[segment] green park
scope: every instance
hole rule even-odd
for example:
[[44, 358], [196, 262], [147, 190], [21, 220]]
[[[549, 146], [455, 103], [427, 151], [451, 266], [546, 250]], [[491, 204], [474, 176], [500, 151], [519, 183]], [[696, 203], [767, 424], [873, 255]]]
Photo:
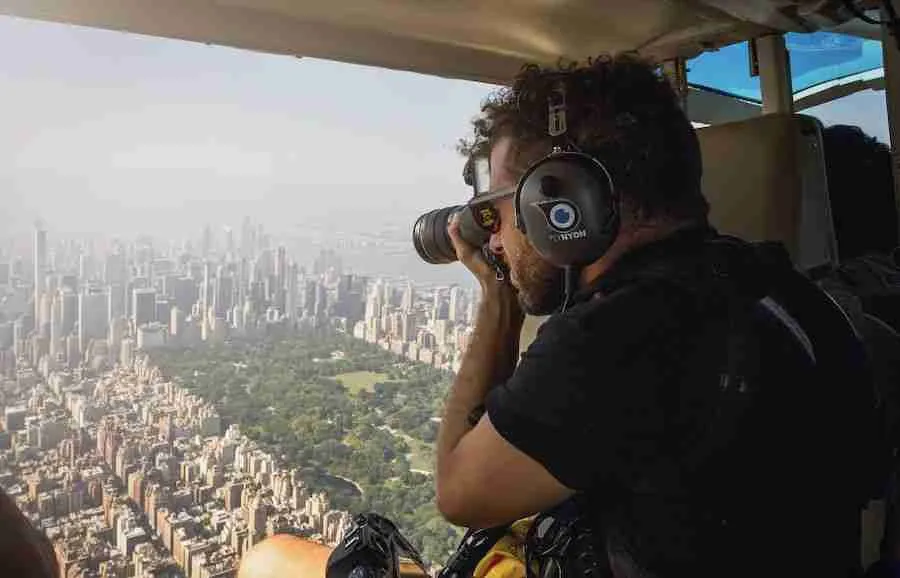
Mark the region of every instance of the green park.
[[[300, 467], [310, 488], [327, 491], [333, 507], [353, 512], [376, 511], [394, 520], [428, 560], [439, 562], [455, 549], [463, 531], [446, 523], [436, 509], [432, 471], [439, 418], [451, 377], [450, 373], [407, 360], [342, 333], [318, 330], [284, 338], [156, 351], [152, 358], [166, 376], [216, 405], [226, 425], [236, 422], [247, 435], [265, 446], [288, 467]], [[362, 494], [336, 477], [351, 479], [363, 490]]]

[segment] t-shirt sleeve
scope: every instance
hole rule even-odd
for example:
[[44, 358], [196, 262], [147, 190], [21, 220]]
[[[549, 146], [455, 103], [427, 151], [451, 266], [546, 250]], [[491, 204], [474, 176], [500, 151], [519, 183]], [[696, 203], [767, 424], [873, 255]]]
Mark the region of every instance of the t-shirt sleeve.
[[657, 457], [663, 438], [663, 415], [660, 398], [661, 368], [654, 352], [664, 340], [667, 325], [660, 310], [652, 307], [636, 309], [622, 303], [603, 307], [585, 316], [566, 313], [547, 320], [508, 381], [494, 388], [487, 397], [485, 407], [493, 426], [508, 442], [540, 463], [563, 484], [573, 490], [584, 490], [605, 483], [628, 483], [638, 478]]

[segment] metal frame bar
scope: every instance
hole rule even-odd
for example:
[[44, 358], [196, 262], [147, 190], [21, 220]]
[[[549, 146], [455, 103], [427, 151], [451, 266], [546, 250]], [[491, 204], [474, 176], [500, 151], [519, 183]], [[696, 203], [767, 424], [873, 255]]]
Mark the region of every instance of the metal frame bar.
[[886, 83], [883, 77], [866, 80], [857, 80], [833, 86], [813, 93], [807, 96], [799, 98], [794, 101], [794, 107], [795, 111], [806, 109], [839, 99], [864, 90], [884, 90]]
[[687, 110], [688, 102], [688, 86], [686, 60], [682, 58], [677, 58], [672, 60], [668, 60], [662, 63], [662, 67], [663, 71], [673, 86], [680, 100], [681, 105], [684, 110]]
[[762, 114], [771, 114], [780, 113], [789, 114], [794, 111], [792, 84], [789, 58], [783, 35], [779, 33], [763, 36], [753, 40], [755, 50], [750, 51], [757, 56], [763, 105]]

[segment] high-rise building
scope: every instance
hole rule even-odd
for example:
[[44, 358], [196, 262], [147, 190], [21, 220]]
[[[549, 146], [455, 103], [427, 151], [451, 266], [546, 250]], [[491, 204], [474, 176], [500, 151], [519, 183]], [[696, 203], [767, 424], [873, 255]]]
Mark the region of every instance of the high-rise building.
[[210, 294], [212, 289], [211, 284], [212, 281], [211, 276], [211, 264], [206, 260], [203, 267], [203, 277], [200, 295], [200, 303], [201, 307], [200, 312], [200, 320], [205, 327], [209, 322], [208, 315], [209, 317]]
[[407, 313], [411, 313], [414, 304], [415, 294], [413, 286], [411, 281], [408, 281], [406, 284], [401, 301], [401, 311]]
[[107, 307], [107, 318], [110, 323], [115, 319], [127, 315], [126, 309], [126, 288], [122, 285], [116, 284], [112, 284], [107, 287], [108, 300]]
[[307, 280], [304, 287], [303, 302], [303, 313], [304, 317], [311, 317], [314, 315], [317, 292], [317, 282], [314, 280]]
[[81, 283], [86, 283], [91, 280], [92, 280], [94, 271], [94, 266], [92, 257], [88, 254], [83, 253], [79, 257], [79, 264], [78, 277]]
[[34, 254], [33, 258], [34, 268], [34, 297], [35, 317], [36, 321], [41, 319], [40, 311], [41, 301], [45, 290], [46, 284], [47, 233], [40, 224], [37, 224], [34, 233]]
[[284, 246], [279, 246], [276, 251], [274, 289], [272, 293], [275, 307], [283, 314], [287, 314], [287, 299], [286, 295], [287, 275], [287, 264], [286, 251]]
[[227, 274], [223, 266], [219, 266], [217, 269], [213, 294], [213, 306], [216, 316], [225, 316], [226, 312], [232, 308], [234, 304], [234, 281], [233, 277]]
[[415, 316], [404, 311], [400, 313], [401, 319], [400, 338], [404, 343], [414, 341], [416, 336], [416, 323]]
[[72, 292], [77, 293], [79, 288], [79, 281], [77, 275], [64, 274], [57, 277], [56, 287], [48, 287], [48, 290], [52, 289], [63, 290], [67, 289]]
[[181, 309], [178, 306], [171, 308], [170, 315], [169, 334], [173, 336], [178, 336], [183, 333], [185, 316]]
[[155, 289], [136, 289], [133, 290], [132, 311], [132, 320], [135, 327], [150, 323], [156, 320], [156, 293]]
[[213, 237], [211, 228], [207, 223], [203, 229], [200, 248], [202, 257], [207, 258], [213, 249]]
[[136, 330], [136, 349], [141, 350], [146, 350], [164, 346], [166, 342], [167, 327], [161, 324], [155, 322], [139, 326]]
[[128, 275], [126, 259], [124, 254], [118, 252], [110, 254], [106, 257], [104, 268], [104, 282], [109, 285], [114, 285], [125, 286], [128, 282]]
[[107, 315], [106, 309], [108, 297], [105, 293], [81, 293], [79, 297], [79, 349], [83, 354], [86, 350], [90, 339], [102, 339], [107, 337]]
[[286, 292], [285, 301], [285, 314], [290, 319], [296, 319], [298, 307], [297, 300], [297, 267], [296, 263], [290, 263], [287, 268], [285, 291]]
[[5, 322], [0, 322], [0, 350], [5, 350], [13, 347], [15, 337], [14, 334], [14, 323], [9, 321]]
[[168, 324], [170, 320], [170, 314], [172, 306], [171, 302], [166, 299], [161, 299], [157, 298], [155, 305], [154, 319], [161, 323]]
[[60, 292], [61, 301], [60, 316], [60, 328], [61, 336], [66, 337], [74, 331], [75, 325], [78, 318], [78, 294], [72, 291], [65, 289]]
[[115, 317], [109, 324], [109, 328], [107, 342], [110, 351], [115, 352], [120, 351], [121, 343], [126, 334], [128, 321], [123, 317]]
[[58, 290], [53, 296], [51, 306], [50, 317], [49, 350], [51, 358], [55, 360], [62, 347], [61, 341], [62, 337], [61, 326], [61, 298]]
[[255, 252], [255, 247], [253, 242], [254, 232], [252, 224], [249, 217], [245, 216], [242, 220], [240, 240], [241, 246], [241, 255], [245, 258], [252, 257]]
[[450, 290], [448, 319], [455, 322], [461, 320], [464, 314], [463, 303], [463, 294], [462, 289], [458, 286], [453, 286]]
[[193, 306], [198, 300], [198, 289], [195, 280], [190, 277], [182, 277], [173, 281], [173, 286], [169, 296], [174, 302], [175, 306], [184, 312], [189, 312]]
[[327, 308], [327, 293], [324, 286], [320, 280], [316, 284], [316, 288], [315, 301], [313, 315], [317, 320], [321, 320], [325, 317]]
[[126, 338], [121, 341], [120, 357], [119, 361], [122, 366], [129, 367], [134, 364], [134, 356], [135, 342], [130, 338]]
[[73, 333], [66, 338], [66, 359], [68, 367], [72, 368], [77, 367], [81, 359], [78, 335]]
[[11, 432], [24, 430], [25, 426], [25, 418], [27, 415], [27, 408], [24, 406], [7, 406], [4, 411], [4, 429]]
[[39, 316], [37, 321], [36, 330], [43, 337], [49, 337], [51, 315], [52, 313], [52, 295], [46, 289], [42, 294], [40, 298]]

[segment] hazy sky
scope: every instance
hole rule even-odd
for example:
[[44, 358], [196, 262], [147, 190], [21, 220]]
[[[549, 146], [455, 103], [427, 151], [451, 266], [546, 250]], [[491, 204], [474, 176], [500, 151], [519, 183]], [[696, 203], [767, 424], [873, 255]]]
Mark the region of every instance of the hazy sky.
[[[461, 201], [468, 193], [460, 181], [461, 161], [453, 149], [458, 138], [468, 133], [468, 121], [492, 87], [486, 85], [321, 61], [263, 54], [179, 41], [0, 17], [0, 228], [27, 228], [38, 215], [55, 231], [196, 235], [204, 223], [237, 225], [245, 213], [277, 230], [298, 226], [371, 230], [384, 224], [404, 225], [428, 208]], [[825, 121], [856, 122], [885, 141], [887, 137], [882, 94], [870, 92], [818, 110]]]
[[453, 147], [491, 86], [315, 60], [284, 57], [185, 42], [0, 17], [0, 194], [12, 200], [2, 208], [16, 210], [26, 225], [39, 213], [54, 229], [167, 232], [199, 231], [204, 221], [237, 223], [246, 213], [279, 228], [301, 221], [332, 222], [344, 219], [368, 228], [380, 220], [411, 220], [417, 211], [465, 199], [467, 192], [461, 180], [461, 162]]

